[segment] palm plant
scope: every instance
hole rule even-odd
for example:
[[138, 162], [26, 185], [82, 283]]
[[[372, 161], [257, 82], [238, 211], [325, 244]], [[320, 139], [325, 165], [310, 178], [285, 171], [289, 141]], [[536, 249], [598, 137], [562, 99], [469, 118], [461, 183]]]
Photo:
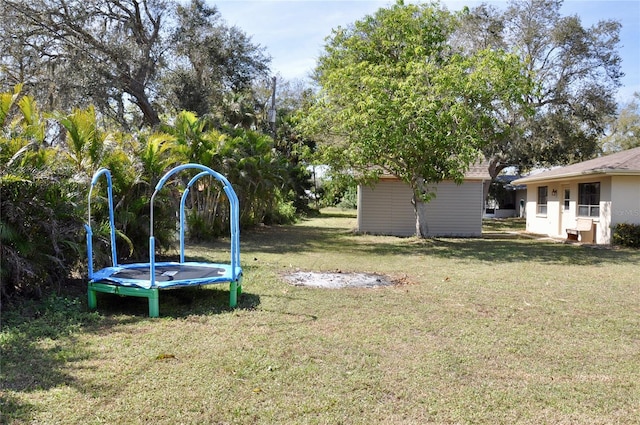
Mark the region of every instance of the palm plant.
[[[175, 137], [169, 134], [161, 132], [146, 133], [142, 131], [134, 137], [122, 135], [118, 142], [122, 147], [121, 152], [128, 157], [127, 166], [120, 173], [111, 171], [114, 182], [114, 197], [116, 193], [119, 199], [116, 205], [116, 221], [121, 231], [129, 238], [129, 257], [133, 259], [147, 258], [150, 232], [150, 208], [149, 203], [157, 182], [167, 170], [179, 162], [180, 154], [175, 151]], [[158, 195], [154, 211], [154, 234], [156, 238], [156, 246], [162, 250], [169, 250], [175, 243], [175, 204], [170, 194], [163, 192]], [[120, 161], [110, 161], [109, 170], [117, 170], [117, 164], [111, 162], [124, 163]]]
[[12, 92], [0, 93], [0, 128], [5, 129], [5, 122], [10, 116], [11, 111], [17, 100], [20, 98], [22, 89], [22, 84], [18, 84], [20, 85], [15, 86]]
[[[211, 167], [219, 171], [213, 160], [222, 144], [224, 144], [225, 136], [214, 129], [209, 117], [198, 117], [192, 112], [183, 111], [176, 116], [173, 125], [163, 127], [163, 131], [171, 137], [170, 149], [171, 153], [168, 157], [178, 163], [197, 163]], [[190, 234], [191, 239], [213, 237], [221, 234], [228, 223], [228, 219], [223, 226], [218, 218], [228, 215], [226, 208], [225, 195], [216, 182], [203, 179], [198, 184], [189, 194], [188, 204], [190, 211], [188, 215]], [[187, 180], [190, 176], [182, 175], [178, 177]]]
[[225, 144], [218, 150], [217, 160], [231, 182], [234, 183], [240, 200], [241, 212], [241, 224], [246, 225], [253, 225], [263, 222], [266, 217], [277, 211], [278, 203], [282, 198], [282, 194], [289, 185], [287, 164], [283, 157], [274, 149], [272, 139], [268, 136], [250, 130], [240, 129], [234, 129]]
[[94, 107], [92, 105], [86, 109], [74, 109], [71, 114], [59, 116], [58, 120], [66, 131], [64, 155], [73, 166], [81, 180], [88, 181], [95, 172], [101, 167], [103, 157], [105, 153], [105, 144], [108, 135], [99, 128]]
[[40, 113], [33, 98], [20, 95], [20, 86], [12, 92], [0, 94], [0, 120], [2, 132], [0, 136], [0, 156], [1, 162], [0, 185], [0, 247], [1, 251], [0, 272], [0, 289], [3, 296], [18, 293], [38, 295], [44, 285], [63, 281], [78, 261], [81, 242], [78, 231], [81, 225], [75, 207], [77, 203], [73, 189], [74, 183], [70, 181], [58, 161], [57, 149], [45, 145], [45, 119]]

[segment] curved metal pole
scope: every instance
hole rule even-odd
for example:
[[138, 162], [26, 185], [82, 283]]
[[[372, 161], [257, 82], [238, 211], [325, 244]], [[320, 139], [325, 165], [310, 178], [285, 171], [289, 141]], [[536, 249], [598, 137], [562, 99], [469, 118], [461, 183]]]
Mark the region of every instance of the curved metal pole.
[[191, 179], [187, 185], [185, 190], [181, 198], [180, 207], [180, 262], [183, 263], [185, 262], [184, 250], [185, 242], [185, 235], [184, 237], [186, 222], [185, 209], [186, 199], [190, 191], [190, 189], [195, 182], [202, 177], [210, 174], [206, 171], [203, 171]]
[[[150, 283], [152, 288], [155, 284], [155, 240], [153, 231], [154, 225], [154, 202], [157, 194], [171, 177], [181, 171], [188, 169], [194, 169], [202, 171], [190, 180], [185, 191], [187, 193], [192, 185], [199, 179], [206, 175], [212, 176], [223, 184], [223, 188], [230, 203], [231, 260], [232, 278], [235, 281], [238, 277], [237, 271], [238, 271], [240, 264], [239, 227], [239, 200], [229, 181], [221, 174], [208, 167], [198, 164], [185, 164], [175, 167], [170, 170], [159, 180], [151, 197], [150, 202], [150, 241], [149, 245], [150, 253]], [[187, 195], [183, 193], [181, 201], [180, 221], [181, 231], [181, 262], [184, 262], [184, 250], [183, 246], [184, 240], [183, 230], [184, 222], [184, 203]]]
[[93, 189], [102, 175], [106, 176], [107, 184], [107, 191], [109, 215], [111, 254], [113, 267], [117, 266], [116, 232], [114, 215], [113, 200], [112, 181], [110, 171], [105, 168], [100, 168], [94, 175], [91, 181], [88, 197], [88, 222], [85, 226], [87, 233], [87, 244], [89, 260], [89, 277], [92, 278], [93, 272], [93, 255], [91, 221], [91, 201]]

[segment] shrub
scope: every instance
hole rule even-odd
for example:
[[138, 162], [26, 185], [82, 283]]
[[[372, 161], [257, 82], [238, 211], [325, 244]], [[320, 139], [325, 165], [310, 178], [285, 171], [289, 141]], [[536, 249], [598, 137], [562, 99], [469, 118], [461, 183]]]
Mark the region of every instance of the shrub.
[[340, 201], [337, 206], [344, 209], [357, 209], [357, 187], [353, 186], [349, 186], [345, 191]]
[[14, 294], [36, 296], [40, 296], [44, 286], [63, 283], [77, 264], [79, 255], [84, 245], [80, 230], [82, 225], [75, 209], [76, 202], [65, 183], [47, 177], [33, 176], [29, 179], [11, 179], [4, 177], [0, 186], [1, 213], [0, 228], [0, 244], [1, 250], [0, 285], [2, 296], [9, 296]]
[[356, 208], [357, 204], [357, 184], [353, 177], [349, 175], [329, 172], [324, 180], [322, 184], [322, 206], [338, 206], [345, 209]]
[[623, 246], [636, 248], [640, 248], [640, 225], [634, 224], [624, 223], [620, 223], [615, 226], [613, 232], [613, 244]]
[[263, 218], [262, 222], [267, 225], [286, 224], [290, 224], [296, 222], [296, 209], [294, 201], [290, 198], [295, 198], [295, 194], [292, 190], [287, 196], [278, 190], [273, 199], [273, 205], [266, 213]]

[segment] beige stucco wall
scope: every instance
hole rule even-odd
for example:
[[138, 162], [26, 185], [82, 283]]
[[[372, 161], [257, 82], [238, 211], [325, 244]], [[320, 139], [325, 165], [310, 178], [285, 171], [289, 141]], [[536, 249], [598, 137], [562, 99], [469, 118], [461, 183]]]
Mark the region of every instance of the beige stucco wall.
[[[366, 233], [381, 234], [401, 236], [415, 236], [415, 213], [411, 202], [412, 192], [408, 185], [397, 180], [382, 179], [374, 187], [358, 186], [358, 231]], [[459, 186], [452, 182], [442, 182], [438, 184], [436, 198], [427, 204], [429, 236], [450, 236], [479, 237], [482, 233], [482, 217], [483, 201], [482, 181], [468, 181]]]
[[616, 208], [612, 210], [611, 219], [611, 225], [622, 223], [640, 224], [640, 177], [626, 176], [612, 176], [612, 187], [611, 202]]
[[[600, 182], [600, 215], [592, 218], [595, 224], [593, 232], [584, 232], [582, 240], [589, 243], [606, 244], [611, 244], [611, 226], [624, 220], [618, 220], [622, 217], [629, 218], [626, 222], [640, 223], [640, 178], [636, 177], [616, 176], [589, 176], [581, 178], [575, 178], [569, 180], [530, 184], [527, 185], [526, 228], [528, 232], [560, 238], [566, 238], [566, 229], [575, 227], [578, 201], [578, 184], [583, 183]], [[547, 215], [537, 214], [537, 195], [539, 186], [548, 186], [548, 194]], [[570, 204], [568, 212], [564, 210], [564, 188], [570, 189]], [[556, 195], [552, 196], [553, 190], [557, 191]]]

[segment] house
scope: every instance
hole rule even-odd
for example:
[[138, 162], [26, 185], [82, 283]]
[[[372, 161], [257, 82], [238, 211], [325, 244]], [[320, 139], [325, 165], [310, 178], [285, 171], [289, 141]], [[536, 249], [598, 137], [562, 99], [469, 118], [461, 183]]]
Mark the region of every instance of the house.
[[610, 244], [612, 239], [612, 227], [619, 223], [640, 224], [640, 147], [532, 175], [517, 180], [512, 183], [527, 185], [526, 218], [526, 228], [529, 232], [564, 238], [577, 233], [583, 243]]
[[513, 185], [512, 182], [520, 178], [520, 175], [498, 175], [490, 186], [485, 213], [485, 217], [490, 218], [524, 217], [524, 201], [526, 198], [526, 186], [522, 185]]
[[[484, 210], [484, 196], [483, 185], [491, 183], [486, 163], [470, 167], [462, 184], [458, 185], [451, 181], [443, 181], [436, 185], [436, 197], [427, 204], [427, 222], [430, 236], [477, 237], [482, 236], [482, 218]], [[412, 199], [413, 194], [409, 185], [390, 175], [382, 175], [373, 187], [358, 185], [357, 227], [359, 232], [377, 234], [399, 236], [412, 236], [416, 234], [416, 219]]]

